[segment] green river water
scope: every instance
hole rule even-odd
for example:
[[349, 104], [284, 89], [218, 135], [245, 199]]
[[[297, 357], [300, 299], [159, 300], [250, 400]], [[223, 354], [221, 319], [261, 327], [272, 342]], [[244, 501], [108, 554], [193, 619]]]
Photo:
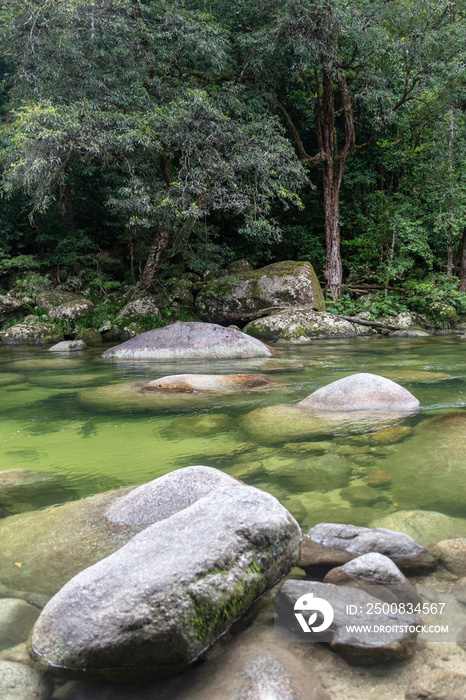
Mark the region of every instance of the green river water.
[[[289, 508], [304, 528], [325, 520], [363, 525], [400, 509], [428, 509], [466, 518], [463, 433], [466, 426], [466, 380], [465, 341], [453, 334], [422, 339], [399, 339], [379, 337], [316, 341], [311, 345], [279, 350], [273, 360], [212, 361], [200, 363], [101, 360], [99, 350], [57, 356], [44, 349], [0, 348], [0, 470], [22, 468], [56, 473], [67, 478], [49, 500], [58, 503], [119, 486], [143, 483], [180, 467], [196, 464], [213, 466], [277, 496]], [[397, 380], [420, 400], [421, 410], [383, 431], [336, 428], [333, 435], [309, 434], [291, 438], [244, 432], [242, 417], [255, 409], [273, 404], [295, 403], [325, 384], [356, 372], [371, 372]], [[117, 385], [183, 372], [216, 373], [265, 371], [277, 384], [265, 391], [250, 391], [226, 398], [191, 397], [181, 403], [176, 397], [163, 407], [119, 402]], [[102, 401], [96, 388], [115, 385], [116, 393]], [[39, 496], [17, 510], [43, 506]], [[431, 480], [440, 479], [437, 491]], [[426, 479], [431, 493], [425, 495]]]
[[[466, 380], [465, 341], [454, 334], [415, 339], [377, 337], [315, 341], [311, 345], [278, 349], [276, 357], [269, 359], [194, 363], [102, 360], [98, 349], [63, 356], [39, 349], [0, 347], [0, 471], [17, 468], [52, 473], [59, 477], [27, 489], [27, 497], [0, 505], [0, 517], [64, 502], [118, 487], [144, 483], [178, 468], [199, 464], [218, 468], [274, 495], [292, 512], [304, 530], [320, 522], [343, 522], [364, 525], [380, 524], [397, 529], [390, 518], [404, 517], [405, 511], [420, 510], [425, 541], [466, 536]], [[323, 385], [357, 372], [369, 372], [393, 379], [417, 396], [422, 407], [414, 414], [366, 422], [359, 414], [349, 425], [337, 420], [324, 431], [279, 422], [257, 427], [261, 409], [298, 402]], [[135, 394], [127, 391], [129, 383], [151, 380], [168, 374], [191, 373], [266, 373], [274, 383], [270, 388], [222, 397], [193, 395], [173, 396], [159, 403], [150, 393]], [[359, 696], [357, 689], [365, 676], [352, 675], [345, 688], [347, 670], [342, 673], [341, 688], [334, 697], [379, 697], [379, 691]], [[73, 696], [88, 700], [95, 698], [92, 684]], [[369, 683], [385, 683], [384, 677], [367, 676]], [[0, 568], [14, 569], [14, 561], [0, 561]], [[186, 676], [184, 697], [189, 698], [190, 677]], [[139, 691], [129, 691], [125, 698], [140, 697]], [[390, 686], [383, 698], [392, 698]], [[51, 545], [50, 565], [55, 554]]]

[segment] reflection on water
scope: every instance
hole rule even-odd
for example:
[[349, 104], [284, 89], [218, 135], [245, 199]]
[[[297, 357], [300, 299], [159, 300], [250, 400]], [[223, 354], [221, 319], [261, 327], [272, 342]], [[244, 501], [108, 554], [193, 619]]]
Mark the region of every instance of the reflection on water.
[[[452, 335], [419, 340], [376, 338], [319, 341], [307, 346], [278, 350], [277, 358], [210, 362], [103, 361], [95, 350], [70, 358], [51, 358], [46, 350], [0, 348], [0, 469], [20, 468], [55, 473], [68, 479], [61, 501], [120, 485], [139, 484], [183, 466], [202, 464], [213, 466], [279, 497], [305, 528], [323, 520], [367, 524], [394, 511], [421, 508], [466, 518], [462, 505], [466, 502], [465, 456], [463, 436], [466, 423], [466, 370], [463, 341]], [[262, 407], [296, 403], [321, 386], [355, 372], [363, 371], [384, 375], [407, 387], [422, 402], [419, 414], [398, 420], [395, 425], [355, 426], [354, 416], [348, 426], [337, 421], [336, 429], [269, 437], [263, 431], [245, 430], [245, 416]], [[221, 373], [246, 371], [269, 373], [280, 384], [263, 392], [250, 391], [223, 399], [201, 397], [158, 407], [119, 402], [120, 385], [177, 373]], [[114, 391], [98, 388], [113, 385]], [[30, 507], [36, 507], [31, 496]]]

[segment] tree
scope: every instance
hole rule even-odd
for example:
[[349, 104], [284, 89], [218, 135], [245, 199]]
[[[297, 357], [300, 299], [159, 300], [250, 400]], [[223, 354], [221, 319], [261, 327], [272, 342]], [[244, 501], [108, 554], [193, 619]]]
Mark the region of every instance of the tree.
[[[340, 190], [348, 160], [372, 146], [380, 135], [395, 122], [396, 114], [412, 101], [422, 100], [426, 91], [432, 90], [448, 75], [450, 81], [457, 75], [461, 62], [457, 60], [464, 46], [464, 16], [458, 5], [452, 20], [450, 0], [391, 0], [387, 2], [372, 0], [264, 0], [249, 4], [249, 14], [241, 7], [242, 44], [246, 69], [263, 81], [264, 89], [270, 90], [302, 160], [309, 169], [319, 166], [322, 170], [327, 250], [327, 258], [324, 272], [328, 289], [335, 300], [341, 296], [342, 270], [340, 247]], [[297, 94], [307, 101], [307, 115], [299, 114], [295, 108]], [[315, 141], [309, 138], [309, 120], [314, 125]]]
[[146, 2], [139, 0], [64, 0], [60, 3], [6, 0], [0, 10], [1, 42], [5, 57], [15, 62], [10, 81], [9, 108], [3, 128], [5, 171], [2, 189], [9, 194], [19, 187], [30, 193], [33, 216], [61, 202], [70, 215], [72, 208], [71, 176], [76, 166], [96, 167], [114, 172], [121, 185], [107, 195], [107, 205], [125, 217], [127, 229], [136, 236], [152, 235], [152, 242], [139, 285], [147, 289], [156, 274], [169, 242], [175, 240], [178, 248], [186, 242], [194, 223], [215, 211], [225, 211], [241, 218], [247, 230], [269, 237], [277, 232], [270, 214], [272, 202], [300, 204], [294, 190], [304, 179], [303, 169], [288, 142], [276, 117], [252, 91], [234, 81], [228, 34], [206, 13], [192, 8], [188, 0]]

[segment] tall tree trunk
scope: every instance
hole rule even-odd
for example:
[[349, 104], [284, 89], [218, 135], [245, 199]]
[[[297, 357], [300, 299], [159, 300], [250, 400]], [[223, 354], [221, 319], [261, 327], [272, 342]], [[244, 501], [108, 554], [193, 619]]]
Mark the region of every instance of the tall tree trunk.
[[342, 288], [342, 268], [340, 248], [339, 198], [340, 190], [338, 172], [336, 174], [333, 162], [325, 161], [323, 171], [323, 188], [325, 215], [326, 241], [326, 261], [324, 269], [324, 275], [327, 285], [327, 289], [331, 292], [334, 302], [341, 298]]
[[159, 269], [161, 258], [170, 241], [171, 233], [171, 228], [168, 222], [161, 222], [155, 238], [150, 249], [149, 253], [138, 287], [147, 290]]
[[338, 151], [338, 145], [336, 139], [334, 95], [333, 77], [326, 71], [322, 71], [320, 118], [318, 138], [325, 156], [323, 162], [323, 187], [326, 236], [326, 261], [324, 269], [324, 274], [327, 288], [336, 302], [342, 296], [342, 268], [340, 246], [340, 234], [339, 205], [340, 189], [345, 163]]

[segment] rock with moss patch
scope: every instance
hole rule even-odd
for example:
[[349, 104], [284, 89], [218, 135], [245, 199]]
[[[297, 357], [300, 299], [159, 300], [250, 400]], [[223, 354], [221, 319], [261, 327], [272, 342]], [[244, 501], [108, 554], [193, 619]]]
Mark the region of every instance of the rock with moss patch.
[[98, 330], [94, 328], [87, 328], [79, 331], [76, 336], [76, 340], [81, 340], [87, 344], [85, 345], [91, 346], [102, 345], [102, 337]]
[[152, 300], [147, 298], [140, 298], [132, 301], [125, 305], [119, 312], [117, 318], [118, 320], [125, 319], [138, 319], [136, 318], [151, 316], [157, 318], [161, 318], [160, 310]]
[[184, 374], [162, 377], [149, 382], [144, 386], [145, 391], [161, 393], [187, 393], [204, 392], [227, 393], [267, 387], [275, 383], [264, 376], [247, 374], [213, 375], [199, 374]]
[[91, 301], [81, 296], [69, 292], [56, 289], [39, 294], [36, 299], [36, 305], [40, 308], [48, 311], [49, 317], [54, 320], [74, 320], [88, 314], [92, 313], [94, 306]]
[[282, 311], [251, 322], [244, 328], [245, 332], [266, 342], [281, 342], [295, 344], [308, 344], [315, 338], [342, 337], [353, 337], [357, 335], [354, 325], [349, 322], [329, 313], [316, 311], [302, 307]]
[[174, 673], [190, 664], [240, 617], [256, 599], [266, 592], [294, 566], [298, 555], [301, 533], [298, 523], [275, 498], [252, 487], [244, 487], [214, 491], [187, 508], [149, 527], [134, 537], [117, 552], [77, 575], [44, 608], [31, 636], [30, 651], [39, 668], [48, 671], [60, 668], [69, 675], [126, 680], [147, 675]]
[[234, 321], [236, 317], [254, 313], [262, 309], [273, 307], [303, 306], [321, 311], [325, 311], [325, 303], [319, 283], [312, 266], [309, 262], [282, 261], [251, 272], [239, 273], [214, 280], [205, 285], [198, 295], [196, 301], [196, 310], [202, 319], [217, 322]]
[[167, 326], [143, 333], [103, 353], [103, 358], [131, 359], [198, 359], [203, 358], [214, 359], [265, 357], [271, 357], [274, 352], [263, 343], [237, 330], [222, 327], [216, 324], [195, 322], [178, 322]]
[[5, 345], [39, 345], [54, 344], [63, 340], [64, 336], [63, 332], [60, 327], [52, 323], [33, 322], [27, 323], [21, 323], [11, 327], [2, 335], [2, 340]]

